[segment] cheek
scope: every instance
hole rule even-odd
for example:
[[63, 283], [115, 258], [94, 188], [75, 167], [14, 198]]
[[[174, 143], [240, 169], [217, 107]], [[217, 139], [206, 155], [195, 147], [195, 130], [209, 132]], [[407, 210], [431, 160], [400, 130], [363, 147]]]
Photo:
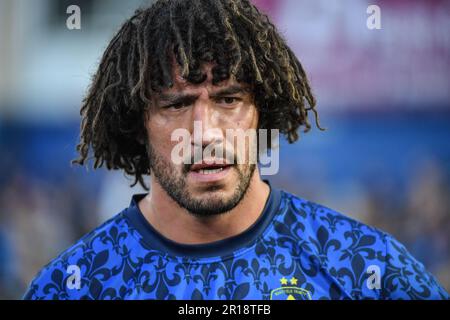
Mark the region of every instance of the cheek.
[[258, 120], [258, 113], [256, 108], [254, 105], [250, 105], [243, 108], [243, 112], [240, 115], [240, 116], [234, 124], [240, 129], [244, 129], [257, 128]]
[[167, 120], [155, 118], [148, 121], [146, 125], [147, 133], [149, 141], [152, 146], [153, 150], [159, 155], [165, 158], [170, 157], [171, 150], [173, 142], [171, 140], [172, 128], [168, 125]]
[[155, 131], [155, 129], [160, 130], [161, 128], [165, 128], [169, 124], [168, 121], [167, 117], [164, 117], [157, 113], [152, 113], [151, 118], [147, 120], [147, 128], [148, 130], [152, 129], [152, 131]]
[[[243, 142], [234, 145], [234, 149], [237, 156], [238, 160], [243, 162], [242, 166], [245, 167], [249, 164], [256, 163], [257, 141], [255, 140], [246, 138]], [[244, 131], [251, 129], [257, 129], [259, 115], [255, 105], [251, 105], [247, 107], [246, 112], [242, 114], [242, 117], [235, 124], [235, 129], [240, 129]], [[257, 139], [259, 133], [256, 131], [253, 139]], [[231, 143], [231, 141], [228, 142]]]

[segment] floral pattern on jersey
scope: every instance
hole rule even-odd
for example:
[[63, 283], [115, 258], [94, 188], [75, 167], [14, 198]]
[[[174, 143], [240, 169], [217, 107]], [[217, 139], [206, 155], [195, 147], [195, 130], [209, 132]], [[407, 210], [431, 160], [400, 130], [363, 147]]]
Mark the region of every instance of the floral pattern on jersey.
[[[271, 223], [258, 238], [232, 254], [220, 257], [198, 258], [178, 257], [157, 250], [146, 242], [127, 217], [125, 210], [84, 237], [42, 269], [31, 283], [24, 297], [26, 299], [204, 299], [238, 300], [245, 299], [267, 300], [275, 297], [274, 292], [289, 292], [306, 293], [301, 295], [279, 295], [285, 298], [298, 299], [448, 299], [449, 295], [425, 269], [423, 265], [410, 255], [406, 248], [391, 236], [327, 208], [282, 191], [281, 203]], [[81, 280], [77, 289], [70, 289], [67, 284], [71, 277], [67, 270], [70, 265], [79, 266]], [[367, 269], [375, 265], [381, 272], [381, 288], [372, 288], [367, 285], [370, 274]]]

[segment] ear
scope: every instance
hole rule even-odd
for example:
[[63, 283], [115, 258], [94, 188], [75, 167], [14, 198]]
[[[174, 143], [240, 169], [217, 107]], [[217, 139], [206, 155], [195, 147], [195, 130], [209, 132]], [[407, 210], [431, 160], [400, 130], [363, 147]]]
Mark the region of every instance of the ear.
[[142, 145], [146, 144], [146, 140], [142, 137], [138, 137], [137, 140], [137, 142], [141, 145]]
[[147, 130], [145, 126], [145, 121], [143, 124], [144, 128], [139, 132], [137, 138], [136, 136], [136, 141], [141, 145], [146, 145], [148, 141]]

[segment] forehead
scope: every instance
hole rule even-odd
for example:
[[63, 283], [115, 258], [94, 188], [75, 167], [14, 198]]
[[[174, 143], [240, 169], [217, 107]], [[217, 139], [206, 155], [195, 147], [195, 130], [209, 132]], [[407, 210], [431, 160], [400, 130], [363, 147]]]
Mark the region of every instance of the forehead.
[[[201, 71], [206, 74], [206, 78], [203, 82], [198, 84], [189, 82], [188, 80], [182, 77], [181, 72], [181, 67], [176, 63], [172, 63], [172, 68], [171, 73], [173, 81], [173, 87], [162, 90], [162, 93], [165, 93], [197, 90], [205, 87], [210, 89], [217, 88], [222, 88], [230, 86], [239, 84], [233, 77], [231, 77], [218, 83], [213, 84], [212, 80], [213, 78], [212, 74], [212, 70], [216, 64], [210, 63], [204, 63], [201, 67]], [[244, 88], [246, 85], [241, 84]]]

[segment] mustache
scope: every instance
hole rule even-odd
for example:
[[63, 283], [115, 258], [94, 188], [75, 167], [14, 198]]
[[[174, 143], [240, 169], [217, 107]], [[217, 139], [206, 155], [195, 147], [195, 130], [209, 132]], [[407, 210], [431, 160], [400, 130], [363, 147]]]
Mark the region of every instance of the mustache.
[[[217, 161], [217, 163], [225, 164], [226, 163], [230, 165], [234, 165], [238, 163], [237, 160], [237, 156], [234, 152], [230, 158], [232, 159], [231, 164], [228, 160], [227, 162], [227, 158], [219, 157], [221, 158], [208, 158], [208, 163], [209, 161], [209, 160], [216, 161]], [[183, 174], [186, 174], [191, 171], [192, 166], [195, 164], [194, 160], [194, 156], [190, 156], [190, 161], [185, 161], [185, 162], [182, 166], [182, 168]], [[204, 160], [202, 158], [200, 162]]]

